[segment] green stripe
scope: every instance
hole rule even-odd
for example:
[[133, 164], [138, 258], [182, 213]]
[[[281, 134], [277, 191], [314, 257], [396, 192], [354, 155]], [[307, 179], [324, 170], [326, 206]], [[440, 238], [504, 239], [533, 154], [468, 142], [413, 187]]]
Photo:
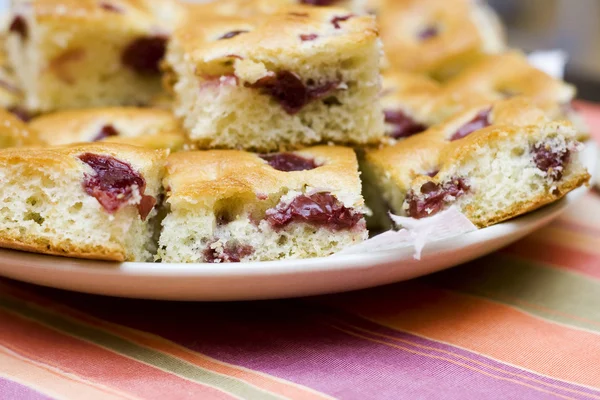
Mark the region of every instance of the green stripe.
[[48, 312], [42, 309], [20, 301], [8, 296], [4, 293], [0, 293], [0, 306], [22, 316], [74, 337], [84, 340], [160, 369], [202, 384], [210, 385], [230, 394], [246, 399], [279, 399], [283, 398], [270, 392], [263, 390], [243, 381], [198, 367], [178, 358], [138, 345], [123, 338], [105, 331], [96, 329], [70, 318]]
[[496, 253], [480, 260], [425, 278], [426, 282], [433, 283], [437, 286], [497, 301], [540, 317], [556, 322], [593, 331], [600, 332], [600, 281], [583, 276], [566, 270], [549, 267], [543, 264], [525, 260], [509, 255]]

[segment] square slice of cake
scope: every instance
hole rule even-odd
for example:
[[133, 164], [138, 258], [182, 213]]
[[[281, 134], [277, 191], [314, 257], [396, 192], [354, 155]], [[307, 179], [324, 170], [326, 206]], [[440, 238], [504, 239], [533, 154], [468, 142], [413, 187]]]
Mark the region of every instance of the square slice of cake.
[[[395, 214], [417, 218], [428, 217], [454, 204], [477, 226], [484, 227], [530, 211], [561, 198], [570, 191], [588, 182], [590, 176], [580, 160], [581, 143], [577, 141], [577, 132], [568, 121], [551, 121], [544, 112], [525, 98], [515, 98], [484, 107], [470, 109], [443, 123], [389, 147], [366, 151], [363, 167], [366, 190], [377, 193], [385, 206]], [[385, 210], [379, 205], [368, 205], [376, 210]], [[377, 197], [370, 194], [369, 199]]]
[[173, 151], [179, 150], [184, 146], [185, 136], [177, 120], [170, 111], [150, 108], [119, 107], [103, 108], [61, 111], [43, 115], [33, 119], [29, 124], [30, 128], [37, 132], [38, 137], [49, 145], [61, 145], [84, 142], [94, 142], [101, 141], [108, 142], [123, 143], [157, 149], [167, 148]]
[[318, 143], [363, 144], [379, 142], [383, 135], [383, 116], [378, 100], [380, 85], [379, 63], [380, 49], [376, 24], [372, 16], [357, 17], [343, 9], [324, 7], [293, 6], [265, 16], [261, 14], [248, 19], [228, 18], [189, 19], [176, 30], [169, 44], [166, 57], [167, 74], [166, 81], [174, 93], [174, 113], [181, 118], [190, 139], [202, 148], [240, 148], [261, 151], [292, 149]]
[[183, 152], [169, 155], [164, 185], [167, 192], [166, 205], [169, 211], [163, 222], [159, 243], [158, 258], [165, 262], [232, 262], [261, 261], [328, 256], [345, 247], [366, 239], [367, 233], [363, 216], [365, 211], [356, 159], [353, 149], [331, 146], [318, 146], [295, 152], [274, 153], [262, 155], [236, 150], [218, 150]]
[[[172, 21], [169, 15], [158, 17], [154, 14], [160, 12], [162, 0], [34, 0], [25, 2], [14, 2], [11, 13], [8, 42], [8, 55], [24, 94], [24, 107], [31, 111], [45, 112], [62, 109], [125, 105], [139, 105], [148, 104], [154, 96], [162, 90], [159, 63], [164, 54], [169, 28], [164, 21]], [[169, 6], [176, 10], [177, 2], [172, 1]]]
[[161, 191], [161, 182], [167, 150], [150, 150], [129, 145], [95, 143], [51, 148], [11, 149], [0, 150], [0, 209], [0, 247], [64, 256], [119, 261], [149, 261], [156, 247], [152, 241], [154, 230], [152, 219], [156, 212], [155, 206]]

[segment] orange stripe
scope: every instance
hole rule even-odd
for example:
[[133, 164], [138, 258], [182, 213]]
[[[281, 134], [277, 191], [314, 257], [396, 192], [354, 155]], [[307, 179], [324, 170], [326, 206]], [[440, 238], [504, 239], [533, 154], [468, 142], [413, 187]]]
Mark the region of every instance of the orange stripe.
[[125, 357], [84, 341], [61, 333], [2, 309], [0, 309], [0, 344], [24, 357], [59, 369], [68, 374], [75, 374], [97, 384], [119, 389], [136, 396], [147, 398], [194, 399], [201, 398], [228, 399], [235, 398], [214, 388], [199, 384]]
[[10, 379], [25, 385], [49, 396], [66, 398], [72, 397], [75, 392], [79, 398], [92, 400], [131, 399], [136, 399], [124, 393], [83, 381], [73, 374], [68, 375], [61, 372], [25, 359], [15, 354], [0, 346], [0, 376], [10, 377]]
[[550, 245], [537, 241], [531, 241], [525, 240], [513, 244], [502, 250], [503, 252], [525, 258], [533, 261], [550, 265], [571, 271], [576, 272], [600, 279], [600, 257], [579, 250], [554, 243]]
[[331, 399], [331, 397], [300, 385], [273, 377], [269, 375], [219, 361], [191, 350], [158, 336], [102, 320], [58, 303], [51, 303], [39, 295], [21, 290], [9, 285], [0, 282], [0, 288], [6, 292], [45, 308], [84, 322], [88, 325], [114, 334], [127, 340], [173, 356], [186, 361], [196, 366], [238, 379], [242, 380], [267, 391], [290, 398], [300, 398], [308, 400], [315, 399]]
[[508, 306], [467, 295], [447, 291], [412, 282], [399, 288], [395, 286], [360, 292], [351, 296], [345, 295], [327, 298], [328, 303], [390, 328], [408, 332], [461, 347], [519, 367], [531, 370], [557, 379], [600, 388], [600, 341], [595, 334], [566, 327], [536, 318]]
[[407, 352], [425, 357], [441, 360], [457, 365], [461, 366], [461, 367], [486, 376], [496, 379], [511, 382], [523, 386], [561, 398], [570, 400], [575, 398], [566, 396], [549, 390], [525, 383], [517, 380], [496, 375], [450, 358], [441, 356], [433, 355], [425, 352], [421, 352], [410, 348], [375, 339], [332, 325], [330, 326], [334, 328], [356, 337], [402, 350]]

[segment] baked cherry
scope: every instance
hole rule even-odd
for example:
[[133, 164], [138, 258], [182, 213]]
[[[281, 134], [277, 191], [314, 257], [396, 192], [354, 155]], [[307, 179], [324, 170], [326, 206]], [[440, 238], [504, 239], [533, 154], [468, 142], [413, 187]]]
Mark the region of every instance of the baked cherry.
[[302, 41], [312, 41], [318, 38], [318, 35], [316, 34], [300, 34], [299, 36]]
[[28, 29], [27, 24], [22, 16], [17, 15], [12, 21], [9, 27], [9, 32], [14, 32], [20, 35], [23, 41], [24, 40], [28, 38]]
[[333, 25], [335, 29], [340, 29], [341, 27], [339, 23], [342, 22], [346, 21], [352, 17], [354, 16], [351, 14], [348, 15], [344, 16], [337, 16], [333, 17], [331, 21], [330, 21]]
[[335, 231], [354, 228], [363, 218], [362, 215], [349, 208], [345, 207], [335, 196], [327, 192], [308, 195], [301, 194], [288, 203], [280, 203], [274, 208], [267, 210], [266, 215], [267, 220], [273, 228], [278, 229], [282, 228], [293, 222], [301, 222], [316, 226], [323, 226]]
[[385, 122], [394, 126], [393, 131], [388, 135], [396, 139], [405, 138], [424, 131], [427, 129], [427, 126], [417, 122], [400, 110], [384, 110]]
[[287, 153], [270, 154], [260, 155], [260, 157], [268, 163], [272, 167], [280, 171], [290, 172], [291, 171], [299, 171], [310, 170], [318, 167], [318, 166], [313, 159], [306, 158], [296, 154], [287, 152]]
[[99, 6], [103, 9], [110, 12], [121, 13], [123, 12], [123, 10], [117, 6], [111, 3], [106, 1], [103, 1], [99, 3]]
[[464, 125], [459, 128], [453, 135], [450, 140], [452, 141], [464, 138], [473, 132], [484, 128], [490, 125], [489, 115], [490, 116], [491, 109], [487, 109], [482, 111], [481, 111], [470, 121]]
[[79, 159], [94, 170], [94, 175], [85, 173], [83, 185], [85, 192], [89, 195], [95, 197], [105, 210], [111, 214], [116, 212], [123, 206], [128, 203], [133, 196], [133, 187], [137, 186], [141, 199], [138, 205], [138, 210], [141, 217], [144, 221], [156, 203], [156, 198], [144, 194], [146, 186], [145, 180], [138, 172], [134, 171], [130, 165], [111, 156], [89, 153], [85, 153], [79, 156]]
[[439, 35], [439, 31], [438, 27], [434, 26], [429, 26], [419, 32], [417, 37], [421, 40], [426, 40], [435, 37]]
[[338, 2], [340, 0], [300, 0], [300, 3], [305, 4], [319, 6], [329, 6], [334, 4]]
[[32, 114], [27, 110], [19, 106], [14, 106], [7, 109], [8, 111], [17, 117], [21, 120], [25, 122], [29, 122], [32, 118]]
[[211, 248], [211, 242], [203, 252], [205, 262], [211, 263], [220, 262], [240, 262], [242, 258], [253, 254], [254, 250], [253, 246], [247, 245], [242, 245], [235, 243], [227, 242], [224, 247], [222, 252], [218, 253], [215, 249]]
[[552, 180], [557, 181], [562, 178], [564, 171], [564, 166], [569, 162], [570, 156], [570, 150], [566, 148], [560, 149], [553, 148], [549, 143], [545, 143], [538, 143], [531, 147], [531, 151], [533, 154], [533, 159], [536, 166], [541, 170], [547, 173], [547, 174]]
[[411, 190], [407, 195], [406, 200], [408, 207], [407, 215], [416, 218], [423, 218], [433, 215], [442, 210], [445, 205], [468, 192], [471, 188], [463, 178], [455, 178], [442, 184], [436, 183], [430, 181], [423, 184], [417, 194]]
[[109, 124], [103, 126], [97, 135], [92, 141], [96, 142], [112, 136], [117, 136], [119, 135], [118, 131], [111, 125]]
[[312, 85], [308, 88], [302, 81], [298, 75], [289, 71], [282, 71], [263, 77], [248, 87], [259, 88], [279, 102], [286, 112], [291, 115], [295, 114], [301, 110], [305, 105], [312, 101], [323, 97], [338, 88], [339, 82], [329, 82], [319, 85]]
[[157, 35], [138, 38], [131, 42], [123, 51], [121, 57], [121, 61], [124, 65], [141, 74], [160, 74], [159, 64], [165, 53], [167, 37], [162, 35]]
[[224, 34], [218, 38], [218, 40], [229, 39], [234, 37], [240, 34], [249, 32], [246, 30], [234, 30], [236, 31], [231, 31]]

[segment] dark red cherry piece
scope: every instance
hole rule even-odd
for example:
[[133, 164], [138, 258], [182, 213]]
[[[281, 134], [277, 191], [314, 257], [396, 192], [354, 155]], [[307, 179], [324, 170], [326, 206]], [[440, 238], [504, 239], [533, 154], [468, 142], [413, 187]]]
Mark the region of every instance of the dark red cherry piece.
[[165, 53], [167, 37], [162, 35], [141, 37], [131, 42], [123, 51], [121, 57], [121, 61], [124, 65], [141, 74], [155, 75], [160, 73], [159, 65]]
[[282, 228], [293, 222], [301, 222], [310, 224], [316, 226], [322, 226], [335, 231], [353, 228], [357, 223], [363, 219], [362, 215], [349, 208], [345, 207], [335, 196], [326, 192], [309, 195], [300, 195], [293, 199], [290, 203], [284, 204], [280, 203], [274, 208], [267, 210], [266, 214], [266, 218], [270, 225], [276, 229]]
[[290, 172], [291, 171], [298, 171], [311, 170], [318, 167], [318, 166], [313, 159], [306, 158], [293, 153], [279, 153], [275, 154], [270, 154], [260, 155], [260, 157], [268, 163], [272, 167], [280, 171]]

